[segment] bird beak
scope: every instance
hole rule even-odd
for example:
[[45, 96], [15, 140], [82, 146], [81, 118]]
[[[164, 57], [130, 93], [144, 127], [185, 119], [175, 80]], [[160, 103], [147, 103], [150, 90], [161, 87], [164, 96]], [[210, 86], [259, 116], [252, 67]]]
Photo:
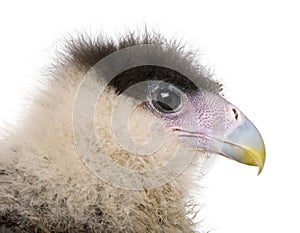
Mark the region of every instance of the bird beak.
[[259, 132], [251, 121], [245, 117], [241, 123], [233, 132], [226, 136], [225, 136], [223, 144], [220, 150], [220, 154], [225, 156], [236, 161], [247, 165], [258, 166], [259, 170], [258, 174], [260, 174], [263, 169], [265, 161], [266, 152], [264, 142]]
[[[188, 96], [187, 107], [183, 111], [188, 113], [188, 114], [192, 119], [182, 120], [183, 126], [176, 128], [182, 140], [190, 144], [194, 145], [197, 149], [219, 154], [236, 161], [247, 165], [258, 166], [259, 170], [258, 174], [260, 174], [263, 169], [265, 161], [266, 153], [264, 142], [260, 133], [251, 121], [235, 106], [222, 97], [207, 92], [201, 91], [201, 92]], [[192, 126], [188, 125], [192, 122]]]

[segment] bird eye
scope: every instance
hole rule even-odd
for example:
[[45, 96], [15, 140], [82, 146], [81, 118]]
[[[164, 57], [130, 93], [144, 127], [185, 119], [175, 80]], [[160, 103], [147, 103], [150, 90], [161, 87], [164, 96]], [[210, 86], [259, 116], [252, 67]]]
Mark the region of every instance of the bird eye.
[[151, 90], [151, 98], [152, 104], [155, 108], [161, 112], [166, 113], [173, 113], [177, 111], [181, 108], [182, 104], [182, 93], [179, 89], [174, 86], [170, 84], [166, 84], [164, 85], [159, 85], [155, 87]]

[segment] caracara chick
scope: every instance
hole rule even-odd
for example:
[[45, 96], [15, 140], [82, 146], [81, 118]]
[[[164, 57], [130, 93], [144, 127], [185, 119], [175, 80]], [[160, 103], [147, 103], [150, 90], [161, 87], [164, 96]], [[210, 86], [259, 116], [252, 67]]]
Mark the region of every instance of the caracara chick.
[[265, 160], [265, 148], [262, 138], [256, 128], [238, 108], [223, 98], [221, 94], [221, 84], [212, 79], [211, 75], [199, 64], [192, 52], [187, 51], [179, 44], [154, 33], [144, 33], [140, 35], [130, 33], [116, 40], [108, 39], [100, 36], [94, 39], [82, 35], [67, 41], [63, 51], [58, 52], [58, 57], [48, 69], [47, 78], [41, 81], [42, 87], [37, 91], [24, 114], [22, 121], [17, 128], [7, 127], [0, 144], [0, 232], [192, 232], [196, 232], [199, 227], [194, 219], [201, 203], [197, 203], [191, 193], [199, 188], [197, 184], [202, 175], [214, 162], [215, 154], [222, 155], [241, 163], [258, 166], [261, 173]]

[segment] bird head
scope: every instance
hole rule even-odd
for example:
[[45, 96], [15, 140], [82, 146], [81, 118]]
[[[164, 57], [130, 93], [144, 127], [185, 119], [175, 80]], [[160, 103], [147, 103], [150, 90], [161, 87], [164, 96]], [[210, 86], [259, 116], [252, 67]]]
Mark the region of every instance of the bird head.
[[[103, 129], [111, 125], [112, 132], [110, 132], [109, 143], [117, 143], [116, 147], [108, 152], [122, 165], [130, 163], [131, 168], [137, 168], [140, 160], [144, 162], [142, 169], [149, 169], [149, 161], [146, 157], [131, 160], [138, 155], [152, 155], [159, 154], [158, 164], [152, 161], [156, 166], [162, 166], [156, 177], [169, 177], [158, 184], [163, 184], [174, 176], [162, 174], [164, 170], [173, 170], [175, 166], [186, 167], [189, 156], [180, 151], [181, 155], [174, 160], [183, 161], [185, 166], [172, 164], [169, 168], [163, 166], [171, 156], [164, 157], [167, 153], [157, 149], [175, 150], [171, 153], [178, 154], [175, 148], [178, 141], [186, 148], [198, 151], [222, 155], [238, 162], [259, 167], [259, 173], [263, 170], [265, 159], [265, 147], [262, 137], [254, 125], [238, 108], [229, 102], [220, 95], [220, 84], [212, 79], [202, 69], [196, 68], [189, 58], [173, 47], [167, 48], [160, 45], [143, 45], [128, 47], [111, 54], [103, 59], [92, 68], [82, 82], [81, 87], [88, 87], [85, 94], [84, 88], [79, 88], [75, 109], [75, 127], [88, 120], [81, 118], [81, 113], [93, 112], [95, 108], [93, 98], [97, 103], [99, 90], [108, 89], [106, 103], [97, 104], [100, 108], [95, 117], [100, 125], [98, 138], [108, 138]], [[97, 152], [86, 153], [90, 148], [88, 144], [82, 149], [83, 154], [95, 154], [94, 159], [84, 157], [85, 164], [96, 174], [110, 183], [116, 183], [111, 180], [116, 180], [119, 187], [123, 187], [119, 180], [130, 180], [131, 185], [141, 182], [140, 188], [151, 187], [144, 184], [145, 177], [153, 176], [153, 172], [148, 174], [139, 172], [136, 180], [132, 180], [133, 173], [111, 163], [107, 166], [107, 162], [97, 160]], [[151, 141], [138, 143], [133, 139], [128, 126], [130, 120], [133, 121], [131, 129], [140, 138], [150, 127]], [[93, 131], [87, 131], [84, 137], [82, 132], [93, 127], [92, 120], [89, 127], [82, 125], [78, 131], [81, 138], [87, 138], [93, 135]], [[173, 144], [167, 146], [163, 144], [166, 134], [173, 136]], [[103, 154], [107, 154], [106, 148], [113, 148], [112, 146], [100, 145]], [[111, 168], [110, 173], [103, 168], [96, 168], [95, 164]], [[90, 94], [89, 102], [80, 101]], [[134, 109], [138, 109], [136, 118], [132, 113]], [[113, 174], [112, 179], [106, 180], [109, 173]], [[153, 127], [153, 121], [157, 122], [159, 127]], [[88, 139], [96, 144], [97, 139]], [[128, 160], [128, 154], [135, 156]], [[135, 187], [129, 185], [130, 189]], [[103, 117], [104, 112], [107, 118]], [[122, 153], [115, 152], [122, 150]]]

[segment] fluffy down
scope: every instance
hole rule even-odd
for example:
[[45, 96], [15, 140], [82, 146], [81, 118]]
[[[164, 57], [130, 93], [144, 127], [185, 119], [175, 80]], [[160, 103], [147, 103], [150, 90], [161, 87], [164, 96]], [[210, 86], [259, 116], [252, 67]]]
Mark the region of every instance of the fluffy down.
[[[152, 43], [157, 44], [167, 44], [175, 47], [182, 58], [201, 78], [204, 83], [203, 87], [216, 93], [220, 92], [220, 85], [211, 79], [201, 67], [190, 63], [195, 58], [189, 53], [185, 53], [176, 42], [169, 41], [158, 35], [146, 33], [140, 36], [131, 33], [116, 41], [101, 38], [89, 39], [85, 36], [80, 36], [67, 42], [65, 49], [58, 54], [58, 59], [50, 68], [42, 82], [42, 86], [31, 99], [18, 128], [7, 128], [0, 147], [0, 232], [138, 232], [196, 232], [196, 223], [192, 221], [199, 208], [190, 195], [189, 190], [197, 190], [197, 186], [194, 181], [199, 179], [197, 171], [197, 167], [203, 155], [199, 154], [183, 174], [163, 186], [153, 189], [138, 191], [116, 188], [96, 177], [84, 164], [74, 142], [74, 137], [72, 127], [72, 115], [74, 101], [79, 84], [88, 70], [101, 59], [115, 51], [129, 46]], [[133, 100], [128, 96], [117, 93], [113, 84], [99, 100], [96, 112], [102, 118], [96, 119], [96, 128], [100, 143], [106, 153], [110, 155], [115, 162], [132, 169], [142, 169], [160, 165], [168, 159], [168, 151], [173, 151], [179, 141], [175, 138], [169, 135], [166, 145], [151, 156], [143, 157], [134, 155], [120, 147], [112, 138], [112, 132], [109, 124], [111, 113], [117, 99], [125, 104]], [[145, 129], [145, 125], [149, 125], [155, 120], [141, 104], [133, 113], [129, 123], [132, 135], [136, 140], [141, 142], [149, 139], [149, 132]]]

